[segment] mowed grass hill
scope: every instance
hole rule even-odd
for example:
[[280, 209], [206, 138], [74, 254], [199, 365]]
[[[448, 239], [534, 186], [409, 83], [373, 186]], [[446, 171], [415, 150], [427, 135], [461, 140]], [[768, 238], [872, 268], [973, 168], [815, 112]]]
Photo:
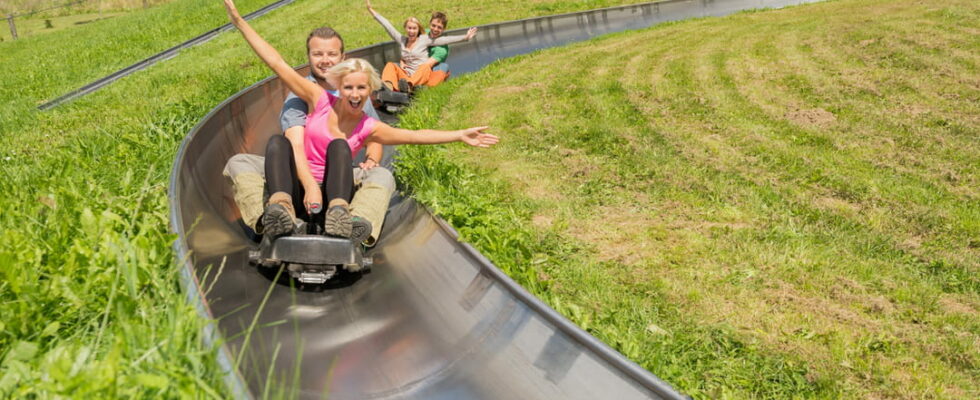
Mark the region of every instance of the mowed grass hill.
[[407, 126], [488, 124], [503, 140], [492, 150], [405, 148], [398, 174], [414, 188], [414, 194], [444, 216], [487, 256], [572, 320], [684, 392], [699, 398], [980, 398], [980, 1], [843, 0], [658, 26], [499, 62], [481, 71], [424, 92], [402, 121]]
[[[170, 169], [181, 139], [208, 111], [224, 99], [270, 74], [233, 31], [84, 97], [42, 113], [35, 107], [103, 76], [227, 22], [220, 0], [176, 0], [150, 9], [14, 41], [0, 42], [0, 179], [0, 329], [0, 398], [229, 398], [221, 369], [202, 337], [204, 323], [181, 290], [168, 227], [167, 185]], [[363, 1], [300, 0], [251, 23], [295, 65], [305, 62], [304, 40], [311, 29], [328, 23], [342, 32], [350, 49], [389, 39], [366, 12]], [[432, 9], [449, 13], [451, 28], [518, 18], [641, 2], [633, 0], [563, 0], [478, 2], [471, 0], [435, 0], [424, 3], [390, 0], [373, 5], [395, 21], [410, 15], [424, 17]], [[238, 0], [239, 9], [246, 14], [273, 1], [269, 0]]]

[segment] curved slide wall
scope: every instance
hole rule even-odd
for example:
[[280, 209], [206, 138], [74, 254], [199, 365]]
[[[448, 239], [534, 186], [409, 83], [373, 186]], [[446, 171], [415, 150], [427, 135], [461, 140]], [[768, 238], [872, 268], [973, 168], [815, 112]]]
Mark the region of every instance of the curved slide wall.
[[[271, 77], [235, 95], [212, 110], [186, 137], [176, 159], [170, 182], [171, 224], [180, 239], [174, 244], [190, 296], [218, 326], [209, 336], [221, 343], [221, 357], [229, 371], [229, 381], [242, 397], [282, 396], [286, 397], [348, 399], [404, 398], [409, 399], [582, 399], [683, 398], [670, 386], [577, 327], [522, 289], [467, 244], [459, 243], [453, 229], [408, 198], [393, 200], [380, 242], [371, 252], [376, 262], [371, 272], [320, 287], [291, 287], [285, 279], [274, 285], [275, 273], [262, 273], [246, 262], [250, 242], [240, 227], [230, 185], [220, 173], [226, 161], [235, 153], [261, 154], [269, 137], [278, 133], [278, 112], [286, 91], [278, 80]], [[454, 46], [450, 62], [456, 75], [475, 70], [497, 59], [590, 38], [598, 35], [692, 17], [723, 15], [745, 9], [800, 4], [806, 0], [692, 0], [651, 3], [485, 25], [473, 41]], [[366, 58], [378, 67], [398, 56], [392, 42], [351, 51], [350, 56]]]

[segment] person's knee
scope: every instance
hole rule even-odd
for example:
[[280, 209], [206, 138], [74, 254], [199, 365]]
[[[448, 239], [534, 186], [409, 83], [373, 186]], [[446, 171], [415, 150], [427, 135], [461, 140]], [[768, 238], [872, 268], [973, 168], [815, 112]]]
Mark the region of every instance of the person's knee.
[[395, 190], [396, 183], [392, 173], [388, 169], [379, 166], [366, 171], [364, 177], [361, 182], [361, 186], [368, 185], [373, 185], [385, 188], [391, 191]]
[[273, 154], [281, 153], [286, 154], [284, 153], [291, 150], [291, 144], [287, 138], [283, 135], [273, 135], [269, 140], [266, 147], [266, 155]]
[[432, 66], [432, 71], [438, 71], [443, 72], [447, 74], [450, 72], [448, 63], [443, 62], [436, 64], [433, 68]]
[[350, 147], [346, 140], [337, 138], [330, 141], [327, 148], [328, 158], [332, 156], [341, 154], [346, 153], [348, 158], [350, 157]]
[[223, 171], [224, 176], [228, 177], [233, 179], [240, 174], [247, 173], [252, 173], [261, 175], [264, 174], [264, 157], [258, 155], [245, 153], [240, 153], [231, 157], [228, 161]]

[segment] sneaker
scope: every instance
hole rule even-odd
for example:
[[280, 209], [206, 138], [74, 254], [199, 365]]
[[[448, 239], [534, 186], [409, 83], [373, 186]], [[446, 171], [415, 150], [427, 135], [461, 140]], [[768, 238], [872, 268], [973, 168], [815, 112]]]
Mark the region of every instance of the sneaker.
[[405, 79], [399, 79], [398, 84], [398, 91], [409, 94], [412, 93], [413, 89], [411, 84]]
[[373, 228], [371, 223], [367, 220], [361, 217], [352, 217], [352, 226], [351, 241], [356, 244], [364, 243], [369, 238]]
[[328, 209], [325, 218], [324, 226], [326, 235], [338, 237], [349, 238], [351, 237], [352, 225], [352, 220], [348, 208], [340, 205], [336, 205]]
[[266, 207], [261, 219], [265, 235], [273, 237], [277, 237], [292, 233], [295, 229], [293, 218], [289, 213], [286, 207], [277, 203], [273, 203]]

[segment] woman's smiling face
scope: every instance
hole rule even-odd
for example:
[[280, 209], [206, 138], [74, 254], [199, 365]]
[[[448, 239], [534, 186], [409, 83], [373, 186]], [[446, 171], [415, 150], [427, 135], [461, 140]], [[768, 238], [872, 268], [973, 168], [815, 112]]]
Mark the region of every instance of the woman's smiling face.
[[371, 88], [369, 78], [367, 73], [358, 71], [359, 72], [352, 72], [342, 77], [338, 89], [341, 100], [346, 107], [350, 107], [354, 110], [361, 110], [364, 104], [370, 96]]
[[412, 21], [407, 21], [404, 26], [408, 37], [413, 38], [418, 37], [421, 29], [420, 25]]

